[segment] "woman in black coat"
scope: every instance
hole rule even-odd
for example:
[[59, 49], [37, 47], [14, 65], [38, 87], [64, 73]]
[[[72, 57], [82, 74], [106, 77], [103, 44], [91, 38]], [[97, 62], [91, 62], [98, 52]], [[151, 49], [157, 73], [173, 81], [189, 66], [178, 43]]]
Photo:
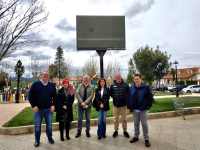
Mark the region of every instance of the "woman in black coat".
[[69, 126], [71, 121], [73, 121], [73, 111], [72, 106], [74, 102], [74, 93], [73, 89], [69, 83], [67, 79], [64, 79], [62, 83], [63, 85], [63, 86], [58, 92], [57, 100], [56, 111], [56, 121], [59, 122], [60, 137], [61, 141], [64, 141], [63, 132], [64, 128], [64, 124], [65, 122], [66, 132], [66, 137], [68, 141], [70, 139], [69, 134]]
[[100, 78], [98, 84], [98, 88], [95, 89], [95, 99], [97, 102], [96, 111], [98, 111], [98, 129], [97, 131], [98, 139], [99, 141], [102, 137], [105, 138], [106, 138], [106, 119], [107, 111], [110, 110], [109, 103], [110, 96], [109, 93], [109, 89], [106, 85], [106, 80], [102, 78]]

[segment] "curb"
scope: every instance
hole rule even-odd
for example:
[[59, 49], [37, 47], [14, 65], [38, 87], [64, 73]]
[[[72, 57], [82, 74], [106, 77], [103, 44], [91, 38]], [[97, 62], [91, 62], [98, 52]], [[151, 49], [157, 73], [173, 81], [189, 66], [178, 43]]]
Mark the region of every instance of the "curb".
[[[0, 133], [6, 135], [13, 135], [26, 134], [30, 134], [34, 133], [34, 125], [30, 125], [30, 126], [10, 127], [0, 127]], [[173, 117], [175, 112], [176, 111], [167, 111], [169, 112], [153, 113], [149, 113], [148, 116], [148, 120], [151, 119], [156, 119], [169, 117]], [[193, 109], [184, 113], [184, 115], [199, 114], [200, 112], [200, 107], [193, 107]], [[114, 124], [114, 117], [109, 117], [107, 118], [106, 119], [106, 124]], [[98, 119], [91, 119], [90, 121], [90, 125], [93, 126], [97, 126], [98, 124]], [[59, 130], [59, 123], [53, 123], [52, 126], [52, 131]], [[71, 124], [71, 128], [77, 128], [78, 122], [79, 121], [72, 121]], [[127, 122], [131, 122], [133, 121], [132, 116], [133, 115], [128, 115], [127, 118]], [[46, 131], [46, 126], [47, 125], [43, 124], [41, 126], [41, 131], [44, 132]], [[86, 120], [83, 120], [83, 126], [84, 128], [86, 124]], [[121, 123], [121, 115], [119, 118], [119, 122]], [[178, 113], [177, 116], [180, 116]]]

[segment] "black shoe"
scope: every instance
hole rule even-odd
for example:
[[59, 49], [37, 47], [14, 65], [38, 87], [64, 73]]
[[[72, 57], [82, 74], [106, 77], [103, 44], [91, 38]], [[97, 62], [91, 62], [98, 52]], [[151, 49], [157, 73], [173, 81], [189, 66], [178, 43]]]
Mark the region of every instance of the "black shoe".
[[118, 131], [115, 131], [113, 134], [113, 138], [114, 138], [118, 135]]
[[48, 141], [52, 144], [54, 144], [54, 140], [52, 138], [48, 138]]
[[127, 131], [124, 131], [124, 135], [128, 138], [129, 138], [129, 135]]
[[34, 146], [37, 147], [39, 146], [40, 141], [39, 140], [35, 140]]
[[77, 133], [75, 136], [75, 138], [78, 138], [81, 134], [82, 133]]
[[101, 140], [102, 137], [98, 137], [98, 140]]
[[101, 136], [104, 138], [106, 138], [106, 135]]
[[61, 141], [64, 141], [64, 137], [62, 135], [60, 138]]
[[67, 137], [66, 135], [67, 140], [70, 140], [69, 134]]
[[88, 132], [86, 132], [86, 136], [89, 137], [90, 137], [90, 133]]

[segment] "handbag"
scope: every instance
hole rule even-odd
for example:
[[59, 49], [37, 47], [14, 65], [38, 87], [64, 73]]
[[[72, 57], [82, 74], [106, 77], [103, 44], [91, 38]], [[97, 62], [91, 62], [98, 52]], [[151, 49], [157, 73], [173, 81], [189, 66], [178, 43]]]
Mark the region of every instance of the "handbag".
[[97, 108], [98, 103], [96, 99], [97, 98], [94, 98], [93, 103], [93, 107], [96, 108]]

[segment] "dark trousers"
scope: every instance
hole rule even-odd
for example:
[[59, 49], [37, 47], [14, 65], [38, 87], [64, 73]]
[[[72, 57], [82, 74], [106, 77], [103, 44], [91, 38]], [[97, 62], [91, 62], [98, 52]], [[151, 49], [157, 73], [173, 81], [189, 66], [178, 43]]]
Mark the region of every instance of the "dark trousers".
[[[64, 127], [64, 122], [59, 122], [59, 124], [60, 136], [63, 137]], [[70, 124], [68, 121], [66, 124], [65, 122], [66, 133], [66, 137], [70, 136], [69, 135], [69, 128]]]

